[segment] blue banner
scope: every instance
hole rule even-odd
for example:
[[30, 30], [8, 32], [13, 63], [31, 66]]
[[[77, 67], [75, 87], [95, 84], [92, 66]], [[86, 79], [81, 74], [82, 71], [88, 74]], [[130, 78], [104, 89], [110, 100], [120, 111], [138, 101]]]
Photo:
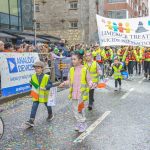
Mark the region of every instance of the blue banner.
[[24, 85], [19, 85], [11, 87], [5, 88], [2, 89], [2, 94], [3, 96], [7, 96], [21, 93], [27, 92], [31, 90], [30, 84], [22, 84]]

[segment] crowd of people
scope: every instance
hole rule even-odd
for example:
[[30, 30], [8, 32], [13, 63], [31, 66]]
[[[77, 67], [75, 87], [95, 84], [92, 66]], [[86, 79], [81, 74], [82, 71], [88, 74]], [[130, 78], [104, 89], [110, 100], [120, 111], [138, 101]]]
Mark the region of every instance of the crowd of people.
[[[92, 111], [94, 102], [94, 90], [99, 86], [100, 77], [105, 78], [105, 66], [106, 61], [111, 69], [110, 76], [114, 75], [114, 83], [115, 91], [121, 90], [122, 80], [123, 76], [122, 75], [122, 71], [126, 71], [129, 75], [129, 79], [133, 80], [134, 69], [139, 76], [142, 72], [142, 69], [144, 69], [145, 78], [150, 80], [150, 48], [144, 47], [123, 46], [118, 49], [113, 49], [107, 45], [104, 49], [100, 48], [98, 44], [93, 45], [95, 46], [85, 47], [82, 45], [77, 45], [71, 54], [72, 61], [72, 65], [68, 74], [68, 79], [60, 84], [58, 87], [61, 88], [69, 85], [69, 90], [68, 99], [70, 100], [72, 107], [71, 107], [74, 114], [75, 120], [76, 118], [75, 131], [81, 133], [86, 131], [87, 126], [86, 122], [86, 118], [85, 111], [87, 107], [89, 111]], [[51, 106], [47, 106], [48, 96], [48, 92], [52, 85], [47, 74], [44, 74], [44, 65], [41, 61], [35, 63], [34, 67], [36, 72], [31, 78], [33, 90], [37, 92], [39, 97], [32, 95], [33, 103], [31, 111], [30, 118], [26, 123], [29, 127], [33, 127], [36, 113], [39, 103], [44, 103], [47, 108], [48, 112], [48, 116], [47, 121], [51, 121], [54, 117]], [[37, 86], [39, 90], [34, 90]], [[57, 47], [57, 52], [59, 52], [59, 50]], [[119, 83], [119, 89], [117, 88]], [[58, 55], [58, 53], [54, 52]]]
[[[35, 52], [43, 54], [53, 54], [53, 57], [71, 57], [72, 62], [70, 70], [68, 74], [68, 79], [59, 85], [60, 88], [65, 86], [69, 86], [69, 98], [72, 102], [72, 108], [76, 119], [76, 123], [75, 130], [79, 132], [84, 132], [87, 126], [86, 121], [85, 110], [86, 106], [90, 112], [93, 108], [94, 100], [94, 91], [98, 86], [100, 80], [104, 80], [106, 77], [106, 73], [110, 76], [114, 76], [114, 85], [115, 91], [121, 90], [122, 82], [123, 77], [122, 72], [128, 72], [128, 79], [133, 80], [134, 78], [134, 71], [137, 75], [141, 75], [144, 70], [144, 75], [146, 79], [150, 80], [150, 47], [131, 46], [127, 46], [109, 47], [111, 46], [100, 47], [99, 44], [96, 44], [88, 46], [84, 44], [76, 44], [75, 46], [67, 47], [64, 40], [62, 40], [56, 44], [38, 44], [34, 46], [30, 44], [23, 43], [18, 46], [14, 46], [9, 43], [4, 43], [0, 40], [0, 52], [21, 52], [19, 53], [28, 52]], [[39, 103], [44, 103], [47, 108], [48, 112], [48, 116], [47, 120], [49, 121], [54, 118], [51, 106], [47, 106], [48, 96], [48, 92], [52, 86], [49, 76], [50, 74], [50, 70], [45, 71], [45, 67], [47, 70], [49, 66], [50, 68], [51, 59], [45, 58], [40, 61], [35, 63], [33, 66], [35, 69], [35, 74], [33, 74], [31, 79], [32, 85], [30, 86], [35, 87], [33, 91], [38, 93], [38, 97], [34, 97], [32, 94], [33, 100], [33, 105], [31, 111], [30, 119], [26, 123], [29, 127], [33, 127], [36, 113]], [[108, 74], [105, 63], [110, 68], [110, 72]]]

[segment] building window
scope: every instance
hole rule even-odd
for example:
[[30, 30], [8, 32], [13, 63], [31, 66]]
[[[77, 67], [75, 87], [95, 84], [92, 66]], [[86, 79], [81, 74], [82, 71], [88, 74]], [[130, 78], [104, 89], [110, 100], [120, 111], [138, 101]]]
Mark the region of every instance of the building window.
[[35, 6], [35, 10], [36, 12], [40, 12], [40, 9], [39, 4], [36, 4]]
[[40, 23], [36, 23], [36, 29], [39, 30], [40, 30]]
[[69, 5], [70, 9], [78, 9], [78, 2], [76, 1], [72, 1], [74, 2], [70, 2], [70, 7]]
[[127, 17], [126, 12], [126, 10], [121, 10], [119, 11], [108, 11], [108, 17], [111, 18], [115, 18], [122, 19]]
[[70, 24], [70, 28], [73, 29], [77, 29], [78, 27], [78, 21], [71, 21]]
[[128, 2], [125, 0], [108, 0], [108, 3], [112, 3], [121, 2]]
[[21, 30], [21, 26], [22, 24], [21, 19], [22, 15], [21, 17], [20, 5], [20, 1], [22, 0], [0, 0], [0, 29], [6, 29], [17, 30]]
[[138, 7], [135, 3], [134, 7], [134, 11], [138, 11]]

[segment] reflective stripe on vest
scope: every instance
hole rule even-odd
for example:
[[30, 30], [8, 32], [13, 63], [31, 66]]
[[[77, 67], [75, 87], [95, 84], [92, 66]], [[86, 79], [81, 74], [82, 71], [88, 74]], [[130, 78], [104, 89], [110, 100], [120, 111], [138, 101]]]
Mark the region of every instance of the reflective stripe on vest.
[[[45, 88], [48, 83], [49, 79], [49, 75], [44, 74], [43, 78], [40, 85], [39, 84], [37, 77], [37, 75], [35, 74], [33, 75], [32, 76], [32, 81], [36, 83], [39, 87], [44, 88]], [[48, 101], [48, 97], [49, 91], [41, 90], [38, 89], [39, 99], [37, 100], [41, 103], [44, 103]], [[36, 100], [33, 98], [32, 97], [33, 101], [38, 101]]]
[[96, 83], [100, 80], [98, 80], [97, 67], [97, 62], [95, 61], [93, 61], [91, 65], [92, 66], [88, 66], [87, 62], [86, 64], [85, 62], [85, 67], [87, 67], [88, 71], [89, 71], [92, 78], [92, 82]]
[[[89, 94], [89, 90], [86, 79], [87, 69], [86, 67], [83, 67], [81, 71], [81, 87], [80, 85], [81, 98], [83, 101], [87, 101], [88, 99]], [[69, 94], [68, 98], [71, 99], [72, 99], [73, 86], [74, 78], [74, 68], [73, 66], [70, 70], [70, 85]]]
[[118, 68], [115, 66], [113, 66], [114, 72], [114, 79], [122, 78], [122, 76], [120, 70], [122, 69], [122, 65], [121, 64]]

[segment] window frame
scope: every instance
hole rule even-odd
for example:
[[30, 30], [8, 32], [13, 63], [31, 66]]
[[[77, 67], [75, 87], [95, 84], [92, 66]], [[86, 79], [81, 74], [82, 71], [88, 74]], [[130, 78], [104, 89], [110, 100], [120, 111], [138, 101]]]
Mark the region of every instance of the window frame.
[[127, 17], [125, 13], [125, 16], [121, 15], [124, 17], [119, 17], [119, 12], [120, 14], [124, 12], [126, 13], [127, 10], [123, 9], [121, 10], [114, 10], [108, 11], [108, 16], [109, 18], [113, 18], [117, 19], [115, 18], [124, 19]]
[[[69, 3], [69, 9], [72, 10], [77, 10], [78, 8], [78, 1], [72, 1], [70, 2]], [[73, 6], [77, 5], [77, 7], [75, 7]], [[73, 7], [70, 6], [72, 5]]]
[[[78, 23], [79, 23], [77, 20], [75, 21], [70, 21], [69, 24], [69, 28], [72, 29], [78, 29], [79, 27]], [[76, 24], [77, 24], [77, 26], [73, 26]]]
[[[39, 4], [35, 4], [35, 12], [40, 12], [40, 5]], [[37, 8], [38, 8], [38, 9], [37, 10]]]
[[39, 30], [41, 29], [41, 25], [40, 22], [36, 22], [36, 29]]
[[128, 1], [126, 0], [108, 0], [108, 3], [126, 3]]

